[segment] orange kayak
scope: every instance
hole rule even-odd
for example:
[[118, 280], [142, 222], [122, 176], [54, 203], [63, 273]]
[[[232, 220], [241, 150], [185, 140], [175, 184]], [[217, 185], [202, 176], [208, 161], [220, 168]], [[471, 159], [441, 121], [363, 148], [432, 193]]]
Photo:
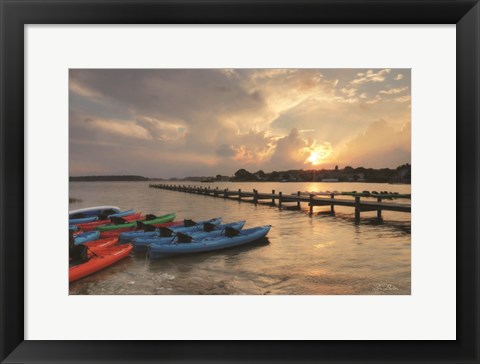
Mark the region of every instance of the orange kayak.
[[89, 253], [90, 259], [86, 262], [69, 268], [69, 283], [78, 280], [105, 268], [128, 256], [132, 249], [133, 248], [131, 244], [125, 244], [118, 246], [114, 246], [103, 248], [93, 249], [95, 254]]
[[86, 245], [89, 248], [95, 251], [97, 249], [106, 248], [114, 245], [118, 242], [118, 238], [116, 237], [110, 237], [112, 238], [99, 239], [87, 242], [82, 245]]

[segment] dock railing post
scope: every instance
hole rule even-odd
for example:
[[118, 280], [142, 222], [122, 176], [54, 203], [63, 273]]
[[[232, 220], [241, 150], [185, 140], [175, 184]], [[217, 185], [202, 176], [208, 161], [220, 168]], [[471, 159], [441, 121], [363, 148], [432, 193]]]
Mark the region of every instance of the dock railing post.
[[279, 201], [278, 206], [280, 210], [282, 207], [282, 192], [279, 192], [279, 195], [278, 199]]
[[253, 199], [254, 204], [257, 205], [258, 201], [258, 191], [255, 189], [253, 189], [254, 196]]
[[313, 200], [314, 195], [312, 194], [310, 194], [309, 197], [309, 214], [312, 215], [313, 215], [313, 206], [314, 206], [313, 202], [314, 198]]
[[356, 196], [355, 199], [355, 219], [356, 223], [359, 223], [360, 221], [360, 196]]
[[[377, 219], [380, 221], [382, 221], [382, 210], [380, 207], [377, 211]], [[381, 203], [382, 202], [382, 198], [380, 197], [378, 197], [377, 200], [377, 202]]]
[[[330, 212], [333, 216], [335, 213], [334, 209], [334, 205], [332, 202], [331, 206], [331, 210]], [[333, 193], [331, 193], [331, 198], [332, 200], [335, 199], [335, 194]]]
[[226, 199], [227, 195], [227, 189], [222, 190], [224, 191], [223, 198]]
[[275, 190], [272, 190], [272, 196], [273, 194], [271, 202], [272, 206], [275, 206], [275, 195], [274, 197], [275, 193]]
[[241, 201], [241, 189], [238, 189], [238, 200]]
[[297, 191], [297, 197], [299, 198], [297, 202], [297, 209], [299, 210], [301, 209], [300, 202], [300, 191]]

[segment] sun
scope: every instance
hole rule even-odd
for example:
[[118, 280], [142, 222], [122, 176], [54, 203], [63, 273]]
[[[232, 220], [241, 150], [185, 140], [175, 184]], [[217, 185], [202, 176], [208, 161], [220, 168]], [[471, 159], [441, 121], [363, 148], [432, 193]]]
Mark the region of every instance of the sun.
[[318, 151], [312, 151], [310, 155], [306, 160], [305, 163], [309, 163], [313, 165], [317, 165], [321, 164], [322, 157]]
[[332, 148], [330, 144], [326, 143], [322, 145], [315, 146], [312, 148], [308, 148], [306, 152], [308, 152], [311, 154], [306, 159], [304, 163], [306, 164], [310, 164], [314, 166], [316, 166], [322, 164], [328, 157], [331, 153], [332, 152]]

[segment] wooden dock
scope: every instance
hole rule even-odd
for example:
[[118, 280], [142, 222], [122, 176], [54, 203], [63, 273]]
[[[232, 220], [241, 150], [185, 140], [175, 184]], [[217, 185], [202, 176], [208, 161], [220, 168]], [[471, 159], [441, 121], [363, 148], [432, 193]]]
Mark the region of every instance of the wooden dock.
[[[256, 204], [266, 200], [272, 206], [278, 205], [279, 210], [283, 208], [285, 203], [294, 203], [297, 209], [301, 209], [301, 203], [308, 203], [310, 215], [312, 215], [314, 206], [330, 206], [329, 212], [333, 215], [335, 213], [334, 206], [340, 206], [351, 207], [355, 209], [355, 221], [360, 222], [360, 213], [364, 212], [377, 211], [377, 220], [382, 221], [382, 211], [391, 211], [407, 213], [411, 213], [411, 204], [403, 203], [383, 202], [381, 197], [376, 198], [376, 201], [363, 201], [361, 196], [356, 196], [352, 198], [347, 198], [339, 193], [333, 192], [329, 194], [311, 194], [307, 195], [298, 191], [297, 194], [291, 194], [285, 195], [280, 192], [276, 193], [273, 189], [271, 193], [262, 193], [255, 189], [251, 192], [243, 191], [241, 189], [235, 190], [224, 189], [181, 185], [157, 184], [150, 184], [148, 187], [161, 189], [202, 195], [220, 198], [236, 200], [244, 202], [250, 202]], [[340, 195], [345, 198], [336, 198]]]

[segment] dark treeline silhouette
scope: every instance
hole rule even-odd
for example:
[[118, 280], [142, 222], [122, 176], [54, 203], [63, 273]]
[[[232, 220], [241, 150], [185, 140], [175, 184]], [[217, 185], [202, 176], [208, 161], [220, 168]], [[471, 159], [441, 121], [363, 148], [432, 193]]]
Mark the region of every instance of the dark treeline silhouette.
[[298, 170], [276, 171], [267, 173], [262, 170], [253, 173], [243, 169], [239, 169], [234, 176], [229, 179], [232, 181], [264, 181], [299, 182], [304, 181], [308, 182], [312, 181], [339, 182], [350, 182], [407, 183], [411, 183], [411, 165], [407, 163], [394, 169], [387, 168], [377, 169], [360, 167], [354, 168], [350, 166], [340, 169], [337, 166], [333, 169], [309, 170]]
[[149, 178], [141, 176], [133, 175], [109, 175], [105, 176], [70, 176], [69, 179], [71, 181], [84, 181], [88, 182], [101, 181], [147, 181], [150, 179]]

